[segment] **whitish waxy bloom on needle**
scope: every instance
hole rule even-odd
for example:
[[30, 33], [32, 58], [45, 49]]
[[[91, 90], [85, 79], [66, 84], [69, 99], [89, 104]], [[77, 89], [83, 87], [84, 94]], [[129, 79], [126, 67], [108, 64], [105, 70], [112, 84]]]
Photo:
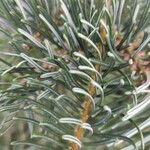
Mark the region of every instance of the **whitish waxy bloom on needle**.
[[150, 105], [150, 91], [149, 86], [150, 88], [150, 71], [146, 71], [145, 73], [147, 77], [147, 78], [146, 82], [141, 85], [140, 86], [136, 88], [135, 94], [145, 93], [149, 93], [148, 94], [144, 99], [143, 101], [136, 105], [134, 107], [127, 111], [126, 115], [121, 119], [124, 121], [125, 121], [137, 115], [143, 111], [146, 107]]
[[150, 95], [149, 93], [147, 97], [146, 95], [146, 98], [141, 102], [132, 108], [128, 111], [127, 111], [126, 115], [121, 119], [124, 121], [125, 121], [137, 115], [143, 111], [146, 107], [150, 105]]
[[147, 78], [146, 82], [141, 85], [140, 86], [136, 88], [136, 94], [147, 92], [150, 93], [150, 88], [149, 90], [150, 82], [150, 71], [148, 71], [145, 73]]

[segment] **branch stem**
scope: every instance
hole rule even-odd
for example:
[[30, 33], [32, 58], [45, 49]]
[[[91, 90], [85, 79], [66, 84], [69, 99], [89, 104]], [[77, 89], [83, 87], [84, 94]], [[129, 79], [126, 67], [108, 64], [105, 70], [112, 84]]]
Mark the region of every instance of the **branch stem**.
[[[90, 112], [91, 112], [92, 107], [91, 98], [90, 100], [89, 96], [85, 96], [84, 105], [83, 104], [84, 108], [81, 113], [81, 118], [80, 118], [83, 123], [86, 123], [89, 117]], [[76, 135], [74, 136], [80, 140], [84, 137], [85, 130], [80, 126], [76, 126], [74, 134]], [[96, 91], [96, 90], [92, 83], [90, 82], [88, 86], [88, 93], [93, 97]], [[70, 150], [78, 150], [78, 145], [77, 145], [74, 143], [70, 143]], [[95, 65], [95, 68], [98, 72], [100, 68], [99, 65]], [[96, 79], [96, 75], [95, 73], [92, 75], [92, 79], [94, 80]]]

